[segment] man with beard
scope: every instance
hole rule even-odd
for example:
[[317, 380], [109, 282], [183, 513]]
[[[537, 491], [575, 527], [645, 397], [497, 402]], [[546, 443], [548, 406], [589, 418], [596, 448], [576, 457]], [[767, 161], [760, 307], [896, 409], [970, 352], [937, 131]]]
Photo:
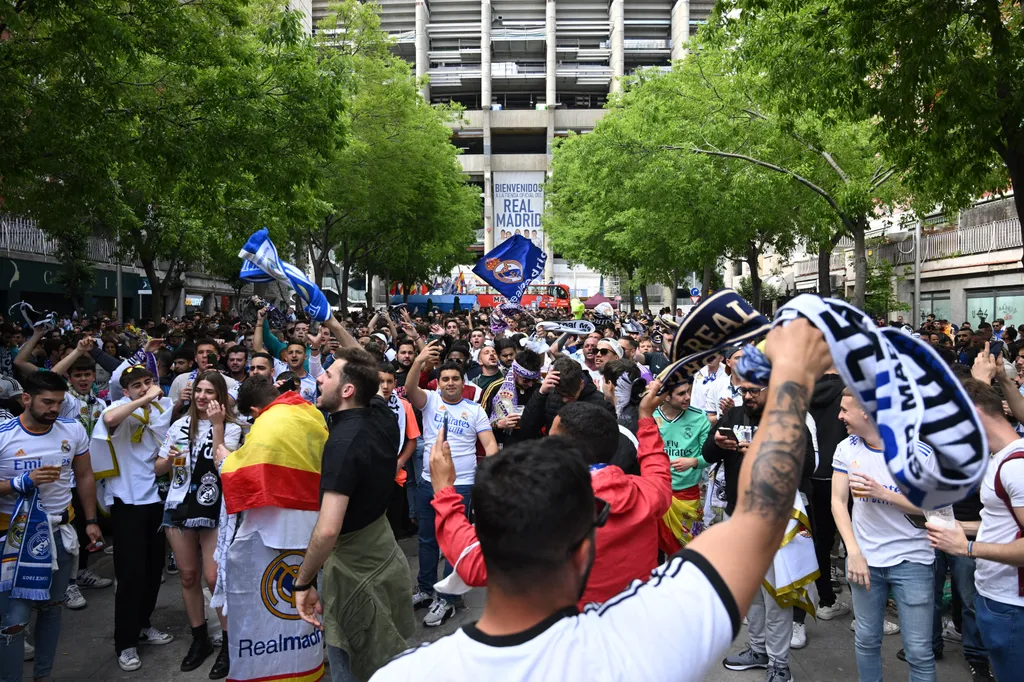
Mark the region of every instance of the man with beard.
[[[82, 495], [88, 540], [95, 543], [103, 538], [97, 523], [95, 483], [90, 461], [88, 437], [80, 422], [59, 417], [67, 386], [63, 378], [52, 372], [34, 372], [25, 378], [21, 416], [0, 424], [0, 510], [7, 539], [23, 538], [22, 550], [15, 549], [13, 541], [4, 545], [4, 583], [11, 582], [0, 595], [3, 610], [2, 633], [0, 640], [0, 678], [21, 680], [25, 643], [24, 634], [34, 609], [39, 612], [35, 630], [36, 654], [33, 677], [39, 679], [49, 676], [54, 662], [61, 626], [61, 607], [76, 560], [74, 554], [79, 549], [76, 533], [69, 523], [69, 517], [73, 516], [71, 484], [73, 475]], [[41, 536], [37, 530], [40, 525], [45, 529]]]
[[[726, 515], [731, 517], [736, 511], [740, 474], [766, 404], [768, 389], [749, 382], [740, 381], [737, 386], [742, 397], [742, 403], [723, 413], [703, 448], [703, 458], [709, 465], [722, 462], [725, 471]], [[793, 607], [781, 608], [772, 595], [762, 588], [755, 595], [749, 619], [749, 641], [747, 649], [726, 659], [723, 666], [731, 670], [745, 670], [755, 668], [767, 668], [771, 682], [790, 682], [789, 659], [793, 628]], [[809, 432], [804, 425], [803, 462], [801, 486], [809, 490], [809, 477], [815, 468], [814, 452]], [[694, 382], [701, 381], [699, 373]]]
[[542, 436], [539, 430], [529, 431], [519, 428], [520, 417], [530, 399], [537, 388], [537, 382], [541, 380], [540, 370], [544, 359], [537, 353], [528, 349], [522, 349], [517, 355], [510, 370], [501, 382], [496, 381], [488, 385], [480, 401], [488, 416], [498, 442], [505, 446], [521, 441]]
[[405, 396], [405, 381], [408, 373], [416, 356], [417, 352], [416, 339], [409, 337], [405, 337], [398, 342], [397, 353], [395, 361], [396, 370], [395, 374], [396, 386], [396, 391], [400, 398]]
[[499, 357], [500, 369], [503, 374], [510, 370], [517, 354], [518, 348], [516, 344], [512, 339], [504, 338], [499, 338], [495, 340], [495, 348]]
[[[316, 405], [330, 414], [330, 432], [322, 457], [320, 510], [305, 556], [291, 589], [300, 617], [317, 628], [321, 627], [318, 614], [322, 613], [328, 658], [334, 679], [365, 679], [405, 647], [405, 641], [414, 631], [410, 594], [409, 566], [387, 522], [386, 513], [398, 463], [400, 436], [397, 420], [386, 402], [378, 395], [379, 383], [378, 364], [365, 350], [347, 347], [338, 351], [330, 368], [318, 377], [320, 395]], [[318, 594], [317, 577], [322, 567], [322, 603]], [[365, 603], [365, 608], [351, 608], [349, 604]]]
[[492, 347], [486, 346], [482, 348], [477, 356], [481, 372], [471, 381], [485, 391], [483, 395], [486, 395], [486, 389], [494, 383], [500, 383], [504, 376], [501, 371], [499, 357], [497, 351]]
[[244, 345], [236, 345], [227, 350], [225, 364], [227, 369], [226, 376], [240, 383], [247, 378], [247, 367], [248, 353]]

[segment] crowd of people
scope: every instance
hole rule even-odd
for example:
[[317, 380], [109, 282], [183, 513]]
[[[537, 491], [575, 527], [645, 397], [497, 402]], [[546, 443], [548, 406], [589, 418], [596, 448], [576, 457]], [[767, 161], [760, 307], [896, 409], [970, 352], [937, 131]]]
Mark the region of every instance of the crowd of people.
[[[805, 616], [828, 620], [854, 613], [854, 648], [860, 680], [881, 680], [881, 638], [900, 633], [911, 680], [932, 680], [946, 641], [959, 641], [975, 680], [1013, 680], [1024, 653], [1024, 358], [1017, 331], [1000, 320], [955, 326], [931, 316], [916, 330], [899, 319], [876, 321], [926, 341], [957, 374], [980, 417], [992, 450], [982, 487], [954, 506], [945, 526], [908, 501], [887, 469], [880, 432], [834, 369], [822, 334], [803, 322], [774, 328], [762, 345], [774, 368], [767, 386], [745, 381], [735, 369], [748, 348], [737, 344], [709, 357], [692, 376], [664, 382], [656, 378], [670, 365], [683, 311], [662, 310], [659, 315], [588, 314], [595, 331], [585, 335], [553, 330], [560, 311], [413, 313], [399, 309], [314, 320], [253, 301], [246, 311], [124, 323], [80, 314], [37, 321], [12, 315], [0, 324], [0, 532], [6, 534], [0, 590], [0, 681], [22, 679], [22, 661], [34, 657], [34, 678], [51, 675], [61, 628], [60, 607], [85, 608], [84, 590], [109, 588], [113, 582], [88, 569], [93, 553], [112, 550], [116, 582], [112, 637], [122, 671], [141, 669], [143, 646], [172, 642], [151, 620], [165, 573], [180, 574], [182, 605], [193, 639], [180, 669], [194, 671], [215, 655], [209, 678], [245, 679], [256, 657], [250, 616], [239, 596], [255, 551], [243, 542], [256, 533], [272, 562], [299, 553], [277, 588], [311, 632], [320, 632], [333, 680], [408, 680], [443, 670], [445, 679], [465, 679], [501, 668], [504, 679], [700, 679], [715, 660], [731, 670], [765, 669], [766, 682], [791, 681], [789, 651], [809, 646]], [[466, 592], [482, 585], [489, 591], [482, 619], [433, 644], [404, 652], [418, 616], [425, 627], [440, 627], [456, 613]], [[813, 570], [785, 593], [764, 579], [776, 554], [794, 535], [806, 536]], [[202, 582], [213, 593], [223, 637], [218, 651], [208, 632]], [[414, 579], [396, 538], [417, 538], [419, 569]], [[748, 643], [740, 652], [721, 658], [746, 616]], [[278, 679], [306, 679], [318, 662], [304, 660]], [[37, 609], [32, 648], [25, 639], [33, 609]], [[702, 624], [680, 639], [682, 622]], [[947, 576], [954, 596], [945, 614]]]

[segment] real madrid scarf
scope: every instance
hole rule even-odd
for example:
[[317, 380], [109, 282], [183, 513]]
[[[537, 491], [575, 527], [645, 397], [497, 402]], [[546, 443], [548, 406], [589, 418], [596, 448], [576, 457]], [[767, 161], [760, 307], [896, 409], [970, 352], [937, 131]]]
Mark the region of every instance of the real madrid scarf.
[[398, 453], [401, 453], [405, 443], [406, 433], [407, 415], [399, 397], [393, 390], [387, 405], [395, 415], [398, 422], [400, 440]]
[[[785, 324], [802, 316], [821, 331], [829, 345], [836, 369], [877, 428], [883, 445], [887, 466], [903, 493], [914, 506], [931, 509], [952, 504], [965, 498], [979, 483], [985, 472], [988, 449], [986, 437], [975, 410], [959, 382], [942, 359], [925, 343], [893, 329], [876, 327], [866, 314], [842, 301], [802, 294], [779, 310], [773, 325]], [[758, 349], [748, 346], [737, 367], [740, 376], [766, 385], [771, 365]], [[933, 448], [934, 456], [930, 457], [914, 446], [919, 438]]]
[[9, 530], [4, 542], [0, 575], [0, 592], [10, 592], [10, 597], [36, 601], [49, 600], [55, 560], [53, 534], [48, 515], [42, 508], [39, 491], [27, 473], [10, 480], [18, 496], [12, 516]]
[[511, 369], [505, 376], [501, 385], [492, 400], [492, 419], [496, 421], [516, 412], [518, 405], [518, 392], [515, 381], [516, 376], [536, 381], [541, 379], [541, 374], [527, 369], [514, 360]]
[[[165, 505], [166, 509], [171, 512], [171, 520], [187, 528], [216, 528], [219, 515], [221, 494], [220, 480], [213, 463], [213, 429], [211, 424], [208, 429], [199, 436], [196, 443], [187, 439], [187, 451], [179, 446], [172, 462], [171, 485]], [[179, 432], [186, 440], [189, 431], [190, 417], [186, 416], [180, 421]]]

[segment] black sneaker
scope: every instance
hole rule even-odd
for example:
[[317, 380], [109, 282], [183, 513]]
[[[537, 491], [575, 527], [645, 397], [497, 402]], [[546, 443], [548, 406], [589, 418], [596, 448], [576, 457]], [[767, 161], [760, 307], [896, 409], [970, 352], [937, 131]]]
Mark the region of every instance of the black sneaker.
[[[944, 653], [942, 649], [938, 649], [933, 651], [935, 661], [943, 660], [944, 656]], [[897, 651], [897, 658], [902, 661], [906, 661], [905, 650], [902, 648]]]
[[214, 647], [207, 636], [202, 638], [193, 638], [189, 650], [181, 664], [181, 671], [188, 672], [197, 669], [214, 651]]
[[972, 682], [989, 682], [995, 679], [994, 675], [991, 670], [987, 661], [969, 661], [968, 663], [972, 677]]
[[179, 572], [173, 553], [170, 553], [167, 563], [167, 573], [170, 575], [177, 575]]
[[217, 656], [214, 664], [209, 673], [209, 679], [214, 680], [226, 678], [229, 673], [229, 653], [228, 642], [225, 640], [222, 644]]

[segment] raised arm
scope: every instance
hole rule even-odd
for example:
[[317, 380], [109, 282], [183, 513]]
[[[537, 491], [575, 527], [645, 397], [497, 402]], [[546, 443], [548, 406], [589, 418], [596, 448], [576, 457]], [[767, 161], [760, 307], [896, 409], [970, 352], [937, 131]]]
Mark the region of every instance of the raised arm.
[[767, 401], [759, 427], [740, 470], [738, 502], [734, 513], [728, 521], [711, 527], [689, 544], [688, 548], [703, 555], [715, 568], [731, 592], [742, 615], [747, 612], [778, 549], [792, 510], [805, 458], [805, 417], [814, 382], [831, 363], [831, 355], [822, 334], [805, 320], [799, 319], [774, 329], [768, 335], [765, 353], [772, 365]]
[[32, 335], [21, 348], [14, 361], [14, 366], [21, 374], [26, 376], [40, 369], [30, 361], [33, 351], [40, 340], [47, 330], [41, 326], [35, 328]]
[[267, 323], [266, 318], [266, 307], [257, 310], [257, 322], [254, 329], [253, 340], [253, 352], [267, 352], [264, 343], [264, 339], [265, 331], [264, 327]]
[[648, 389], [639, 406], [639, 418], [637, 436], [639, 443], [637, 457], [640, 469], [640, 477], [628, 477], [640, 494], [656, 512], [659, 517], [669, 510], [672, 500], [672, 487], [669, 460], [665, 451], [659, 428], [653, 417], [654, 412], [664, 401], [664, 396], [657, 395], [662, 383], [656, 379], [649, 384]]
[[339, 343], [339, 348], [346, 348], [359, 347], [358, 341], [345, 329], [344, 325], [331, 314], [323, 323], [332, 333]]
[[55, 373], [64, 376], [67, 374], [73, 364], [78, 358], [89, 354], [94, 344], [94, 338], [86, 336], [79, 340], [75, 348], [64, 358], [50, 369]]
[[406, 398], [416, 408], [422, 410], [426, 404], [427, 396], [425, 392], [419, 385], [420, 374], [425, 370], [430, 371], [440, 360], [440, 343], [436, 340], [428, 344], [415, 359], [406, 377]]
[[146, 406], [163, 395], [163, 392], [159, 385], [155, 384], [139, 399], [109, 407], [103, 412], [102, 417], [104, 424], [109, 431], [113, 431], [138, 408]]

